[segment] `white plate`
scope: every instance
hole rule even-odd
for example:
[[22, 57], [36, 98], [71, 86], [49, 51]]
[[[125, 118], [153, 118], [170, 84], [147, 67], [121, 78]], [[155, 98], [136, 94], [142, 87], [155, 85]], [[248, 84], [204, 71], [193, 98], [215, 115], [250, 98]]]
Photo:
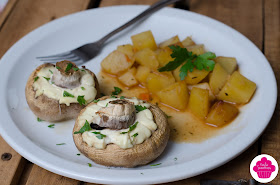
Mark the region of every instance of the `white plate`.
[[[166, 8], [156, 13], [146, 20], [127, 30], [109, 42], [99, 55], [85, 65], [96, 73], [99, 73], [101, 60], [119, 45], [130, 42], [131, 35], [147, 30], [152, 30], [157, 43], [178, 34], [181, 39], [187, 36], [191, 35], [196, 43], [204, 43], [207, 49], [213, 51], [219, 56], [236, 56], [242, 74], [257, 83], [257, 91], [249, 104], [243, 107], [237, 119], [226, 128], [223, 134], [201, 143], [193, 143], [177, 144], [170, 142], [163, 155], [158, 158], [154, 163], [163, 163], [155, 167], [148, 165], [131, 169], [123, 168], [109, 168], [95, 164], [90, 168], [87, 163], [93, 163], [84, 156], [77, 156], [78, 151], [73, 142], [71, 134], [74, 120], [59, 124], [56, 124], [54, 129], [48, 128], [49, 122], [38, 122], [26, 103], [24, 89], [29, 75], [40, 63], [34, 57], [66, 51], [88, 42], [94, 41], [144, 10], [148, 6], [118, 6], [89, 10], [67, 16], [49, 23], [30, 33], [15, 44], [3, 57], [0, 64], [0, 94], [1, 110], [0, 115], [1, 119], [0, 130], [2, 136], [19, 154], [38, 165], [48, 170], [61, 175], [88, 182], [118, 184], [136, 184], [159, 183], [178, 180], [194, 176], [210, 170], [223, 164], [235, 157], [251, 145], [265, 129], [271, 117], [275, 107], [277, 94], [275, 77], [269, 63], [257, 47], [241, 34], [227, 26], [210, 18], [190, 12], [170, 8]], [[67, 143], [58, 147], [56, 143]]]

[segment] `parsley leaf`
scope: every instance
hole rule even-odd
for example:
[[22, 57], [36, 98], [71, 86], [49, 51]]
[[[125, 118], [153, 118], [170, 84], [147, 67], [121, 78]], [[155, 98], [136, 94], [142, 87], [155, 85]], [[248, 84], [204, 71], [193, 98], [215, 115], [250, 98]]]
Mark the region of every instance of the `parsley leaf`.
[[188, 70], [189, 71], [192, 72], [194, 68], [194, 66], [193, 62], [189, 59], [187, 59], [187, 62], [180, 68], [180, 72], [179, 77], [180, 75], [180, 80], [184, 80], [187, 75]]
[[135, 108], [137, 112], [143, 111], [144, 110], [148, 108], [144, 106], [144, 107], [140, 105], [135, 105]]
[[68, 72], [73, 66], [73, 64], [72, 63], [68, 63], [67, 68], [66, 66], [65, 72]]
[[45, 78], [48, 82], [50, 79], [51, 78], [44, 77], [42, 78]]
[[78, 153], [75, 155], [79, 156], [82, 154]]
[[85, 101], [84, 96], [79, 96], [78, 95], [77, 100], [80, 105], [86, 105], [86, 99]]
[[111, 95], [111, 98], [117, 98], [117, 96]]
[[112, 93], [112, 95], [117, 95], [121, 93], [122, 91], [122, 89], [118, 87], [114, 87], [115, 92], [114, 90]]
[[126, 97], [122, 96], [121, 95], [120, 99], [124, 99]]
[[97, 135], [95, 136], [99, 139], [102, 139], [107, 136], [103, 134], [102, 134], [99, 132], [91, 132]]
[[197, 69], [202, 70], [204, 69], [208, 71], [212, 71], [214, 69], [215, 63], [212, 59], [216, 58], [216, 55], [214, 53], [210, 52], [207, 52], [203, 54], [197, 56], [196, 60], [194, 61], [194, 65], [195, 65]]
[[50, 128], [54, 128], [55, 124], [51, 124], [47, 126]]
[[138, 121], [134, 124], [129, 126], [129, 132], [133, 131], [136, 127], [138, 125]]
[[55, 144], [58, 145], [65, 145], [67, 143], [58, 143], [60, 144]]
[[158, 166], [162, 164], [160, 163], [156, 164], [149, 165], [152, 166]]
[[74, 134], [84, 133], [86, 131], [92, 130], [91, 129], [89, 122], [88, 123], [87, 119], [84, 125], [78, 132], [74, 132]]
[[38, 117], [37, 116], [37, 121], [40, 122], [44, 121], [42, 120]]
[[90, 163], [87, 164], [89, 165], [87, 166], [92, 167], [92, 164]]
[[92, 101], [94, 102], [95, 103], [96, 103], [100, 101], [101, 100], [97, 99]]
[[119, 134], [125, 134], [129, 132], [127, 132], [122, 132]]
[[53, 71], [49, 69], [49, 71], [52, 75], [53, 73]]
[[36, 82], [39, 78], [39, 76], [38, 76], [34, 78], [34, 82]]
[[62, 69], [58, 66], [56, 66], [57, 69]]
[[83, 87], [80, 88], [83, 90], [85, 90], [85, 88]]
[[78, 71], [80, 69], [78, 68], [73, 68], [74, 71]]
[[66, 91], [63, 92], [63, 97], [70, 97], [74, 98], [74, 95], [73, 95]]
[[136, 133], [131, 136], [135, 138], [137, 135], [138, 137], [138, 133]]

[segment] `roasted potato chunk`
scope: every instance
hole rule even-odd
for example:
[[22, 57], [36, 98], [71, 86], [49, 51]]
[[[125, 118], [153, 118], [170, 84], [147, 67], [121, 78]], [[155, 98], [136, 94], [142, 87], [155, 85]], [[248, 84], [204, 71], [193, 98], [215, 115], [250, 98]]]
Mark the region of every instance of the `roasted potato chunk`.
[[185, 48], [189, 46], [195, 45], [195, 44], [191, 37], [186, 37], [182, 42], [182, 44]]
[[239, 112], [238, 108], [237, 108], [233, 105], [222, 101], [218, 101], [212, 106], [208, 115], [207, 116], [206, 123], [209, 123], [218, 127], [222, 126], [232, 121], [237, 116]]
[[229, 76], [228, 72], [218, 63], [217, 63], [214, 68], [212, 75], [211, 75], [209, 80], [209, 84], [213, 93], [216, 95], [218, 94], [226, 82]]
[[227, 83], [225, 85], [222, 89], [218, 95], [218, 99], [222, 100], [239, 104], [244, 104], [248, 102], [250, 100], [256, 89], [256, 84], [248, 79], [242, 75], [237, 71], [235, 71], [231, 76]]
[[189, 96], [188, 91], [187, 85], [183, 82], [177, 82], [173, 84], [158, 92], [157, 94], [160, 99], [161, 102], [177, 109], [182, 110], [186, 108], [187, 106]]
[[134, 64], [134, 60], [131, 60], [127, 55], [122, 52], [115, 50], [106, 57], [101, 63], [102, 68], [107, 72], [113, 74], [117, 74], [128, 69]]
[[200, 55], [204, 53], [205, 53], [204, 45], [202, 44], [198, 45], [194, 45], [188, 46], [186, 47], [189, 52], [193, 52], [193, 54]]
[[118, 77], [119, 81], [125, 85], [125, 86], [130, 87], [131, 87], [138, 84], [138, 82], [135, 77], [136, 72], [136, 68], [132, 68], [120, 76]]
[[180, 40], [178, 36], [179, 35], [177, 35], [173, 37], [167, 40], [166, 40], [163, 42], [159, 44], [159, 48], [164, 48], [168, 46], [173, 45], [179, 42], [180, 42]]
[[159, 67], [163, 67], [164, 66], [168, 63], [174, 60], [175, 59], [170, 56], [172, 54], [172, 50], [171, 49], [166, 47], [167, 48], [164, 48], [156, 50], [157, 58], [157, 59], [159, 63]]
[[120, 45], [117, 47], [117, 51], [119, 51], [125, 54], [129, 57], [132, 58], [134, 54], [134, 50], [132, 45], [131, 44], [128, 44], [124, 45]]
[[208, 113], [209, 109], [209, 90], [207, 89], [203, 89], [195, 87], [193, 87], [191, 91], [188, 106], [189, 110], [196, 116], [199, 118], [204, 120]]
[[237, 66], [237, 62], [236, 58], [230, 57], [224, 57], [220, 56], [218, 57], [217, 57], [214, 59], [216, 63], [220, 64], [229, 74], [231, 74], [236, 70]]
[[159, 65], [159, 63], [156, 56], [155, 52], [148, 48], [145, 48], [145, 49], [138, 51], [135, 55], [135, 60], [141, 65], [146, 66], [152, 69], [157, 69]]
[[150, 73], [147, 78], [146, 82], [148, 90], [152, 93], [156, 93], [161, 90], [169, 86], [170, 85], [175, 83], [175, 79], [174, 78], [170, 72], [158, 73], [160, 72], [153, 72], [155, 73]]
[[200, 83], [193, 85], [188, 85], [188, 89], [190, 90], [194, 87], [201, 88], [201, 89], [205, 89], [209, 90], [209, 99], [210, 101], [214, 101], [216, 97], [215, 96], [212, 91], [208, 83], [206, 82], [202, 83]]
[[131, 36], [131, 39], [133, 43], [134, 49], [137, 51], [147, 48], [151, 49], [152, 50], [156, 50], [157, 48], [157, 46], [153, 35], [151, 31], [149, 31], [151, 30], [147, 31]]
[[139, 82], [143, 84], [146, 83], [146, 80], [148, 76], [150, 73], [151, 69], [149, 67], [143, 66], [139, 65], [141, 66], [138, 66], [135, 77], [136, 77], [136, 78]]

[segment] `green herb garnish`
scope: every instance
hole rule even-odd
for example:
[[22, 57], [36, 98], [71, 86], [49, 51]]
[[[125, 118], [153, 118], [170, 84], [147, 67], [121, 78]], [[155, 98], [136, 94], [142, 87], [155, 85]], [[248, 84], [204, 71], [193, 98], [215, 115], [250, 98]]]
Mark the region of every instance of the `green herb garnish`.
[[77, 100], [80, 105], [86, 105], [86, 99], [85, 101], [84, 96], [79, 96], [78, 95]]
[[137, 112], [143, 111], [143, 110], [147, 109], [147, 107], [139, 105], [135, 105], [135, 108]]
[[54, 128], [55, 124], [51, 124], [47, 126], [50, 128]]
[[215, 54], [211, 52], [207, 52], [203, 54], [199, 55], [196, 55], [191, 52], [189, 52], [186, 48], [182, 48], [179, 46], [169, 46], [169, 48], [173, 50], [172, 51], [171, 57], [175, 59], [174, 60], [169, 62], [169, 63], [162, 67], [157, 70], [161, 72], [166, 71], [170, 71], [174, 70], [181, 65], [183, 66], [180, 69], [180, 73], [179, 75], [181, 80], [185, 80], [184, 79], [187, 75], [188, 71], [191, 72], [196, 68], [196, 69], [201, 70], [211, 71], [214, 69], [215, 63], [212, 59], [213, 59], [217, 56]]
[[60, 144], [55, 144], [58, 145], [65, 145], [67, 143], [58, 143]]
[[58, 66], [56, 66], [57, 69], [62, 69]]
[[42, 120], [38, 117], [37, 116], [37, 121], [40, 122], [44, 121]]
[[135, 138], [137, 135], [138, 137], [138, 133], [136, 133], [131, 136]]
[[39, 78], [39, 76], [38, 76], [34, 78], [34, 82], [36, 82]]
[[162, 164], [160, 163], [156, 164], [149, 165], [152, 166], [158, 166]]
[[174, 161], [177, 161], [177, 157], [176, 158], [175, 156]]
[[122, 132], [119, 134], [125, 134], [129, 132], [127, 132]]
[[79, 156], [82, 154], [79, 153], [75, 155]]
[[86, 120], [84, 125], [78, 132], [74, 132], [74, 134], [84, 133], [86, 131], [92, 130], [91, 129], [89, 122]]
[[108, 105], [108, 103], [107, 103], [105, 107], [109, 106]]
[[126, 97], [122, 96], [121, 95], [120, 99], [124, 99]]
[[48, 82], [50, 79], [51, 78], [44, 77], [42, 78], [45, 78]]
[[91, 132], [97, 135], [95, 136], [99, 139], [102, 139], [107, 136], [103, 134], [102, 134], [99, 132]]
[[136, 123], [130, 126], [129, 127], [129, 132], [133, 131], [136, 127], [138, 124], [138, 120]]
[[112, 95], [117, 95], [121, 93], [122, 91], [122, 89], [118, 87], [114, 87], [114, 92], [113, 90]]
[[80, 88], [83, 90], [85, 90], [85, 88], [83, 87]]
[[117, 96], [111, 95], [111, 98], [117, 98]]
[[73, 95], [66, 91], [63, 92], [63, 97], [70, 97], [74, 98], [74, 95]]
[[74, 71], [78, 71], [80, 69], [78, 68], [73, 68]]
[[67, 68], [66, 66], [65, 72], [68, 72], [73, 66], [73, 64], [72, 63], [68, 63]]
[[94, 102], [95, 103], [96, 103], [100, 101], [101, 100], [97, 99], [92, 101]]
[[53, 71], [49, 69], [49, 71], [52, 75], [53, 73]]
[[90, 163], [87, 164], [89, 165], [87, 166], [92, 167], [92, 164]]

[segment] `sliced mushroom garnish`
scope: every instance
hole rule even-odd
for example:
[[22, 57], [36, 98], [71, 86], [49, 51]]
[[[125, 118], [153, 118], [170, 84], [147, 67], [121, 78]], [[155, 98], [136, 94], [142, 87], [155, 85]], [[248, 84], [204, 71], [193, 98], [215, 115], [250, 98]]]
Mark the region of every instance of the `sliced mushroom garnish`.
[[129, 128], [129, 126], [133, 124], [135, 120], [136, 114], [134, 103], [126, 100], [114, 100], [109, 102], [107, 106], [102, 108], [97, 112], [95, 113], [100, 116], [100, 120], [98, 125], [101, 127], [104, 127], [112, 129], [118, 129], [116, 130]]
[[58, 62], [57, 61], [55, 70], [53, 71], [53, 75], [51, 81], [56, 85], [60, 87], [65, 88], [72, 89], [80, 85], [80, 81], [81, 75], [79, 70], [73, 70], [78, 68], [74, 63], [65, 60], [65, 61]]

